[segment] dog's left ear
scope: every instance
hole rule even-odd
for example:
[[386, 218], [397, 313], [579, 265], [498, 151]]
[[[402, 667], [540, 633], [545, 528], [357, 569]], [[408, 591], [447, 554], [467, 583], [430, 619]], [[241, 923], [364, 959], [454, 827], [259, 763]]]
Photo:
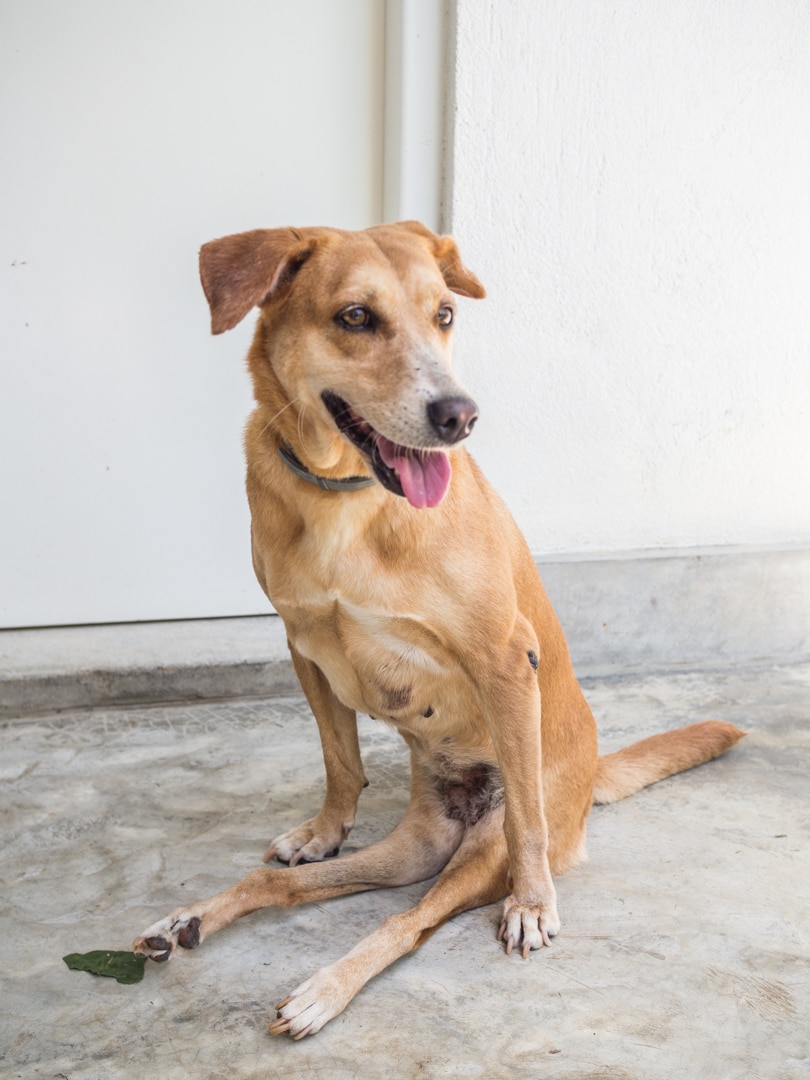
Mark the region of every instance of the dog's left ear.
[[457, 246], [454, 240], [448, 236], [436, 237], [435, 255], [443, 276], [448, 287], [454, 292], [461, 295], [477, 299], [482, 299], [486, 297], [486, 290], [477, 277], [464, 266]]
[[477, 277], [464, 266], [456, 243], [450, 236], [439, 236], [418, 221], [404, 221], [399, 223], [400, 227], [416, 233], [431, 241], [435, 257], [447, 285], [453, 292], [470, 298], [484, 299], [487, 291]]

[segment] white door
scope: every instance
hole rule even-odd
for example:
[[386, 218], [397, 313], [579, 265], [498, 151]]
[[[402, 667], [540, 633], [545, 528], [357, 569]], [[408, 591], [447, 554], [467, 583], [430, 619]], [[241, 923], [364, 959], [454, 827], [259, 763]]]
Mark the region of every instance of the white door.
[[361, 228], [382, 218], [384, 5], [382, 0], [24, 0], [4, 0], [0, 9], [0, 304], [0, 625], [8, 627], [246, 614], [269, 610], [252, 576], [240, 433], [252, 401], [244, 364], [253, 318], [223, 338], [211, 338], [196, 266], [198, 246], [215, 236], [260, 226], [315, 223]]

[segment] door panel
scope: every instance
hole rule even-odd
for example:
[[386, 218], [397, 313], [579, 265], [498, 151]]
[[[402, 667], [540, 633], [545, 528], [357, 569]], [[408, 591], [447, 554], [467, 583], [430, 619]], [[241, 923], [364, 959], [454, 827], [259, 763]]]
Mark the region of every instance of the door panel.
[[381, 0], [298, 0], [294, 3], [242, 0], [236, 3], [148, 0], [131, 5], [88, 0], [5, 0], [0, 18], [0, 97], [3, 101], [0, 224], [0, 507], [0, 624], [6, 627], [248, 614], [269, 610], [252, 575], [240, 436], [252, 400], [244, 363], [254, 318], [222, 338], [211, 339], [196, 264], [198, 246], [212, 237], [259, 226], [326, 223], [357, 229], [382, 219], [384, 6]]

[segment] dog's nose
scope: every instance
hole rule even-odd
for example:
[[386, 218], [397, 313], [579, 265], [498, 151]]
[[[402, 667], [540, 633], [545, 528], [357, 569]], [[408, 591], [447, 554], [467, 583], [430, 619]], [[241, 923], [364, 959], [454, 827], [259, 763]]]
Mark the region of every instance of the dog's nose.
[[469, 435], [478, 417], [478, 407], [470, 398], [443, 398], [430, 403], [427, 408], [428, 415], [431, 425], [436, 433], [445, 443], [452, 444], [457, 442]]

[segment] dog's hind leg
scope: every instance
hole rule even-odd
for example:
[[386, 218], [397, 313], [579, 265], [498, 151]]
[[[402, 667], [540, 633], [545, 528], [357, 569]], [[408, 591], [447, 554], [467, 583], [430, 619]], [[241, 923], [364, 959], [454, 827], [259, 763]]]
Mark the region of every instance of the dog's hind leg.
[[273, 840], [265, 853], [264, 862], [275, 858], [292, 866], [304, 862], [313, 862], [336, 855], [354, 825], [359, 795], [367, 782], [363, 770], [357, 731], [356, 714], [338, 701], [323, 674], [315, 664], [300, 655], [290, 643], [290, 650], [296, 673], [318, 724], [326, 774], [326, 792], [323, 804], [317, 815]]
[[270, 1034], [290, 1033], [296, 1039], [314, 1033], [342, 1011], [367, 982], [399, 958], [420, 946], [448, 919], [465, 910], [500, 900], [507, 894], [508, 855], [503, 829], [503, 808], [492, 812], [467, 830], [458, 849], [434, 885], [414, 908], [388, 917], [377, 930], [363, 940], [341, 959], [319, 971], [295, 990], [277, 1006], [277, 1019], [270, 1024]]
[[425, 775], [414, 760], [411, 800], [405, 817], [386, 838], [362, 850], [337, 859], [281, 869], [257, 868], [232, 887], [206, 900], [178, 909], [143, 932], [133, 943], [133, 951], [159, 961], [168, 960], [177, 949], [194, 949], [205, 939], [232, 922], [259, 909], [272, 906], [287, 907], [377, 888], [399, 886], [427, 879], [445, 867], [462, 840], [463, 825], [447, 818], [433, 789], [427, 785]]

